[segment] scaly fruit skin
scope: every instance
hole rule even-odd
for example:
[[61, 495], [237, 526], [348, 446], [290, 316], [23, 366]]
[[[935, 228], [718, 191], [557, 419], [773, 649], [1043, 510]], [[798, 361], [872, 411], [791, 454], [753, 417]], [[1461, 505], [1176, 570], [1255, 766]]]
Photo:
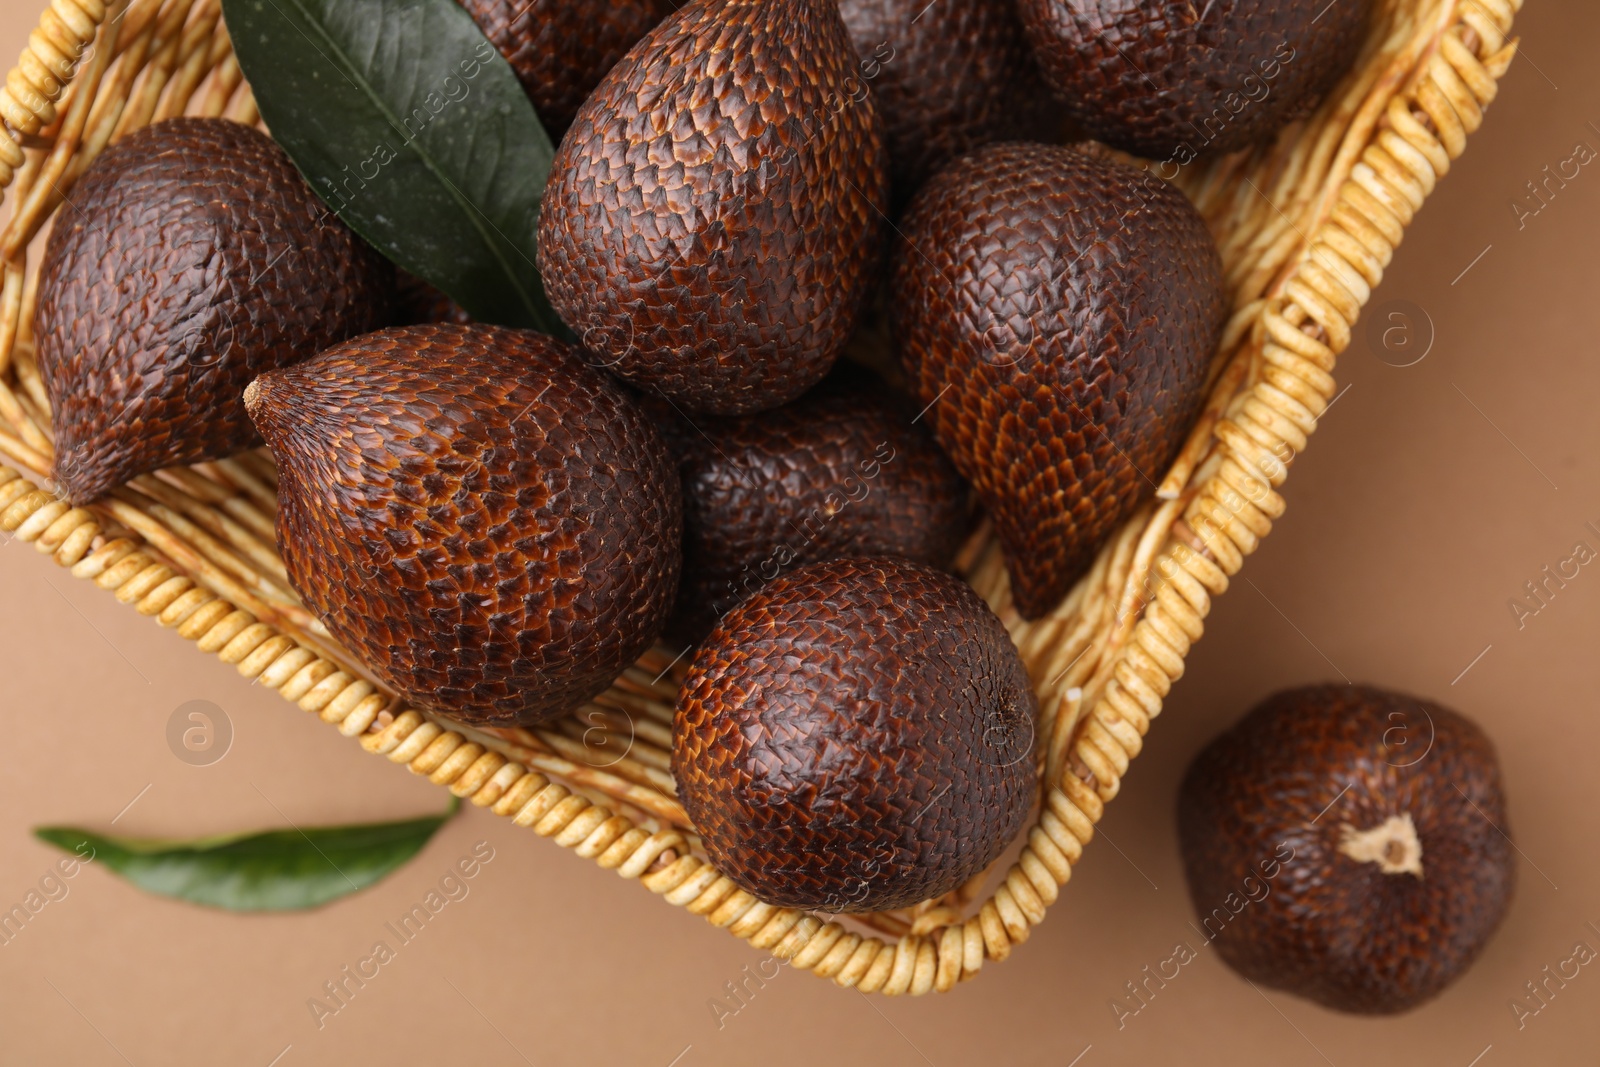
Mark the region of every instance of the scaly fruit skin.
[[280, 472], [278, 538], [292, 585], [338, 640], [388, 685], [421, 707], [473, 724], [534, 725], [569, 711], [605, 689], [655, 639], [673, 602], [680, 566], [681, 500], [664, 444], [620, 386], [584, 364], [574, 349], [544, 335], [487, 326], [426, 325], [380, 331], [347, 342], [306, 363], [265, 375], [251, 385], [246, 400], [277, 461]]
[[834, 0], [695, 0], [665, 21], [614, 67], [582, 108], [558, 151], [544, 197], [537, 258], [551, 303], [581, 340], [621, 377], [666, 394], [691, 411], [738, 415], [787, 403], [821, 380], [850, 336], [876, 278], [887, 198], [887, 159], [877, 117]]
[[72, 209], [58, 214], [41, 266], [35, 330], [40, 371], [50, 398], [56, 447], [55, 482], [75, 504], [87, 503], [138, 475], [169, 466], [219, 459], [261, 443], [240, 400], [245, 387], [257, 374], [310, 357], [327, 346], [385, 324], [392, 312], [394, 268], [334, 216], [310, 190], [286, 154], [260, 131], [222, 119], [178, 117], [137, 131], [102, 152], [70, 192]]
[[1101, 542], [1134, 507], [1149, 497], [1184, 439], [1201, 402], [1207, 366], [1224, 320], [1220, 260], [1204, 222], [1178, 190], [1150, 175], [1075, 149], [1014, 143], [983, 148], [937, 175], [914, 201], [902, 225], [893, 281], [894, 334], [902, 363], [944, 449], [973, 484], [993, 519], [1007, 557], [1016, 607], [1028, 619], [1050, 612], [1090, 563]]
[[466, 325], [473, 321], [469, 313], [453, 299], [430, 283], [402, 269], [396, 268], [396, 288], [397, 308], [392, 324], [397, 326], [446, 323]]
[[1267, 140], [1286, 123], [1310, 113], [1349, 68], [1364, 39], [1372, 5], [1370, 0], [1199, 0], [1018, 0], [1018, 9], [1044, 73], [1089, 136], [1133, 153], [1185, 165], [1203, 153], [1228, 152]]
[[896, 556], [941, 567], [952, 560], [968, 527], [967, 487], [917, 416], [916, 408], [901, 403], [870, 374], [840, 366], [821, 384], [799, 400], [769, 412], [723, 420], [700, 420], [701, 432], [682, 435], [679, 456], [685, 503], [684, 576], [669, 634], [691, 642], [703, 638], [719, 616], [778, 575], [812, 562], [847, 556]]
[[[1365, 686], [1327, 685], [1282, 692], [1265, 701], [1198, 755], [1183, 781], [1178, 806], [1179, 834], [1191, 899], [1223, 959], [1246, 978], [1349, 1012], [1384, 1014], [1407, 1010], [1435, 996], [1470, 965], [1505, 916], [1514, 886], [1515, 864], [1499, 767], [1492, 743], [1473, 722], [1436, 704]], [[1397, 817], [1410, 817], [1420, 844], [1420, 876], [1409, 871], [1385, 872], [1377, 862], [1354, 859], [1342, 847], [1347, 830], [1370, 831]]]
[[680, 694], [673, 727], [673, 769], [685, 807], [719, 871], [762, 900], [775, 905], [855, 912], [905, 907], [956, 888], [991, 863], [1022, 828], [1034, 797], [1033, 738], [1037, 705], [1023, 664], [1001, 623], [971, 588], [942, 571], [898, 559], [827, 560], [779, 577], [725, 617], [697, 652]]
[[577, 0], [459, 0], [516, 74], [553, 141], [559, 139], [572, 122], [577, 110], [612, 66], [673, 8], [667, 0], [612, 0], [599, 4]]
[[840, 9], [861, 62], [861, 77], [870, 84], [887, 135], [896, 200], [903, 204], [937, 169], [983, 144], [1015, 139], [1051, 140], [1060, 108], [1042, 79], [1011, 0], [977, 0], [929, 5], [928, 0], [840, 0]]

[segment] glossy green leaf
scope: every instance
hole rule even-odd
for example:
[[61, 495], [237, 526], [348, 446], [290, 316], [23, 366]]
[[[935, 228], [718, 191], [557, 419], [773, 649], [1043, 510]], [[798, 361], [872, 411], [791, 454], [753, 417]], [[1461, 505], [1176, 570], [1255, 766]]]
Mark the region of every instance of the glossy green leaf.
[[316, 907], [373, 885], [414, 857], [460, 805], [454, 798], [445, 814], [395, 822], [229, 835], [184, 842], [121, 838], [68, 827], [36, 828], [38, 838], [108, 868], [147, 892], [232, 911], [290, 911]]
[[545, 300], [534, 260], [539, 205], [554, 153], [551, 141], [513, 72], [456, 0], [223, 0], [224, 15], [239, 59], [266, 124], [314, 189], [350, 226], [399, 265], [444, 290], [480, 321], [561, 331], [559, 321]]

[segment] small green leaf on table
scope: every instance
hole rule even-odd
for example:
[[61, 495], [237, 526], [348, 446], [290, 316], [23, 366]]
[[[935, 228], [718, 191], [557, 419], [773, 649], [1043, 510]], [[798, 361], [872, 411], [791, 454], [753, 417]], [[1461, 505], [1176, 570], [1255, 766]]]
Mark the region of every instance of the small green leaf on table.
[[444, 814], [395, 822], [248, 833], [181, 842], [123, 838], [70, 827], [36, 828], [36, 837], [115, 872], [147, 892], [232, 911], [289, 911], [313, 908], [371, 886], [413, 858], [460, 806], [454, 797]]

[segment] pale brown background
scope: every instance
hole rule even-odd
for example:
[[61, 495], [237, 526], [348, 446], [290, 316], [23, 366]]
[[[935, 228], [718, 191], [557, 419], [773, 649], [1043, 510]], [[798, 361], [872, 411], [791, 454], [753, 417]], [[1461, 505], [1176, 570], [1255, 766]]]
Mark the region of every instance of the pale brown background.
[[[1600, 567], [1589, 567], [1519, 633], [1506, 602], [1545, 566], [1566, 557], [1600, 512], [1597, 240], [1600, 236], [1600, 171], [1591, 165], [1520, 232], [1510, 203], [1545, 166], [1568, 158], [1580, 141], [1600, 150], [1600, 10], [1589, 0], [1533, 0], [1517, 25], [1526, 43], [1483, 130], [1419, 218], [1374, 304], [1410, 299], [1432, 318], [1437, 341], [1423, 362], [1401, 370], [1379, 361], [1363, 330], [1337, 372], [1348, 386], [1288, 484], [1289, 513], [1225, 598], [1062, 902], [1015, 957], [945, 998], [871, 1000], [806, 975], [782, 973], [718, 1030], [707, 1002], [761, 955], [639, 888], [483, 811], [464, 811], [416, 861], [376, 888], [311, 914], [243, 918], [145, 896], [101, 870], [87, 869], [0, 954], [0, 1063], [305, 1065], [309, 1064], [463, 1062], [482, 1064], [733, 1064], [1071, 1064], [1122, 1064], [1446, 1065], [1592, 1064], [1600, 1059], [1600, 970], [1589, 966], [1519, 1032], [1508, 1002], [1581, 940], [1600, 948], [1600, 816], [1597, 811]], [[1523, 862], [1514, 910], [1476, 968], [1437, 1002], [1400, 1019], [1339, 1017], [1284, 994], [1259, 994], [1205, 952], [1119, 1032], [1108, 1001], [1193, 933], [1174, 840], [1173, 801], [1182, 767], [1202, 744], [1274, 688], [1343, 675], [1428, 694], [1480, 720], [1500, 745]], [[436, 812], [446, 798], [64, 571], [19, 542], [0, 547], [0, 698], [5, 754], [0, 789], [0, 906], [15, 904], [57, 857], [28, 834], [39, 823], [70, 822], [103, 829], [148, 786], [114, 830], [169, 837]], [[497, 852], [470, 890], [319, 1031], [305, 1003], [482, 838]], [[180, 763], [164, 740], [169, 714], [191, 698], [220, 704], [237, 731], [230, 754], [206, 769]], [[14, 57], [44, 0], [5, 0], [0, 55]]]

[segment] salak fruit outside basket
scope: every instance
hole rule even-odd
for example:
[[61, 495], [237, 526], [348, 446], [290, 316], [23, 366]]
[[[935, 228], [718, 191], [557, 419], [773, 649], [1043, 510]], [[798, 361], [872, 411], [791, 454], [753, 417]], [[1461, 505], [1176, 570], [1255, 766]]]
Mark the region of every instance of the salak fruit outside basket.
[[1206, 934], [1229, 965], [1254, 982], [1296, 993], [1338, 1010], [1372, 1015], [1406, 1011], [1436, 996], [1476, 959], [1509, 910], [1516, 865], [1498, 759], [1489, 738], [1471, 720], [1436, 704], [1367, 686], [1326, 685], [1281, 692], [1265, 701], [1195, 758], [1179, 791], [1178, 826], [1190, 895]]

